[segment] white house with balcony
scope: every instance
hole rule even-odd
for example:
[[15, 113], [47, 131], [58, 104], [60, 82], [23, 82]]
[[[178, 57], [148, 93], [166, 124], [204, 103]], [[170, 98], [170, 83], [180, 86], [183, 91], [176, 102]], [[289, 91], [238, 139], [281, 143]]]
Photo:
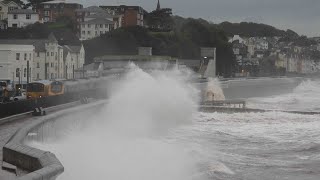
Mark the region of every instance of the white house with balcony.
[[8, 12], [10, 12], [17, 9], [21, 9], [21, 7], [19, 5], [12, 1], [6, 2], [8, 1], [0, 1], [0, 20], [4, 20], [8, 19]]
[[86, 40], [94, 38], [106, 33], [110, 31], [114, 28], [114, 22], [107, 19], [102, 18], [98, 18], [96, 19], [95, 19], [83, 22], [82, 21], [80, 30], [81, 34], [81, 40]]
[[[14, 84], [27, 84], [28, 79], [29, 77], [29, 82], [33, 80], [31, 75], [32, 73], [33, 63], [33, 57], [35, 48], [33, 45], [21, 44], [16, 44], [11, 42], [5, 43], [5, 42], [0, 44], [0, 79], [3, 80], [9, 80], [10, 82], [14, 82]], [[28, 71], [27, 67], [28, 68], [29, 68], [29, 73]], [[29, 66], [28, 65], [29, 62]]]
[[17, 10], [13, 10], [9, 12], [8, 13], [8, 27], [17, 28], [21, 28], [34, 23], [39, 22], [39, 16], [37, 13], [30, 9], [15, 9]]
[[92, 14], [88, 15], [84, 17], [84, 21], [80, 23], [80, 39], [82, 40], [86, 40], [94, 38], [106, 33], [114, 29], [115, 27], [116, 22], [114, 20], [114, 16], [106, 12], [98, 12], [100, 13]]

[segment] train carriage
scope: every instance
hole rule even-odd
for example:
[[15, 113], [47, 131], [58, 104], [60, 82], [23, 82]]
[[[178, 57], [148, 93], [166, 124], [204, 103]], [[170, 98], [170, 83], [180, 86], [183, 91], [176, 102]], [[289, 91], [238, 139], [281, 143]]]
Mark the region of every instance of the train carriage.
[[51, 81], [46, 80], [42, 81], [38, 81], [30, 83], [27, 86], [27, 98], [29, 99], [33, 99], [51, 96], [60, 95], [64, 94], [64, 85], [62, 82], [58, 81]]

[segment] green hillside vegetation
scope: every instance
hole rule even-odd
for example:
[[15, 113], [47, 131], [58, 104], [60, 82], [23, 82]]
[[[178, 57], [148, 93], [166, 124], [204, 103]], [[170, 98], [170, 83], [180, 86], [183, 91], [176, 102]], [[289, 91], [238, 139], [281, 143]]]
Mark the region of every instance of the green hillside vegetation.
[[273, 37], [275, 36], [282, 37], [286, 35], [286, 31], [282, 30], [280, 30], [272, 26], [263, 24], [253, 23], [249, 22], [233, 23], [228, 22], [224, 22], [222, 23], [217, 25], [218, 27], [224, 31], [225, 31], [228, 36], [238, 35], [246, 37]]

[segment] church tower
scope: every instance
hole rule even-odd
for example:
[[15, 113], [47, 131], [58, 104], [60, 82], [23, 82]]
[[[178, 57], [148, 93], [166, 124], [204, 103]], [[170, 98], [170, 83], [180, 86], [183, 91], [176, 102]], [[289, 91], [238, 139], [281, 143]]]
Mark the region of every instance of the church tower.
[[157, 9], [157, 11], [161, 9], [160, 4], [160, 0], [158, 0], [156, 11]]

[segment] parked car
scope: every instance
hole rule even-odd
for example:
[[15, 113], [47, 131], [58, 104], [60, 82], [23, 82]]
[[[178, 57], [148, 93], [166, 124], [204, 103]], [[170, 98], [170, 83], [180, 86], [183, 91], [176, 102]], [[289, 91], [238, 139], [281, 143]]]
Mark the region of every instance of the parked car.
[[26, 90], [22, 89], [20, 89], [15, 95], [15, 96], [10, 97], [10, 101], [16, 101], [23, 100], [27, 99], [26, 92]]

